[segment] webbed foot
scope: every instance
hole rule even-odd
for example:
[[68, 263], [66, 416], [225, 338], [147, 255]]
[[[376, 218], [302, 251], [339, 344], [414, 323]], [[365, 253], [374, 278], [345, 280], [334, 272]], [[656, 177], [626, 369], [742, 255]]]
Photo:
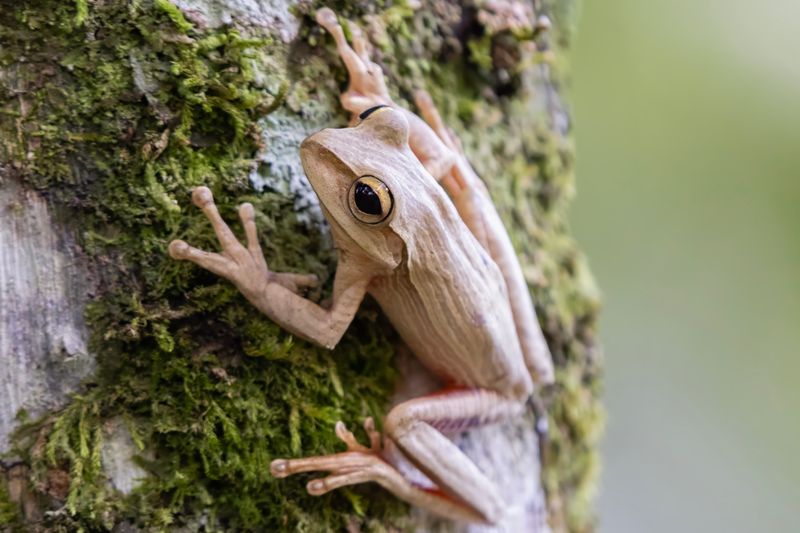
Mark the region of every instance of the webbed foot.
[[337, 422], [335, 429], [337, 437], [346, 444], [348, 451], [335, 454], [296, 459], [277, 459], [272, 461], [270, 468], [271, 474], [279, 479], [301, 472], [326, 471], [331, 475], [309, 481], [306, 488], [310, 495], [320, 495], [344, 486], [373, 481], [382, 481], [399, 475], [395, 469], [381, 458], [381, 435], [375, 429], [372, 417], [365, 419], [364, 426], [370, 440], [370, 447], [361, 445], [341, 421]]
[[304, 289], [316, 286], [318, 282], [316, 275], [270, 272], [264, 257], [258, 238], [254, 207], [249, 203], [242, 203], [239, 208], [239, 215], [246, 234], [246, 246], [242, 245], [222, 218], [214, 201], [213, 195], [209, 187], [201, 186], [194, 189], [192, 193], [192, 202], [202, 210], [211, 223], [222, 249], [220, 253], [207, 252], [192, 246], [182, 240], [174, 240], [169, 244], [168, 252], [173, 259], [191, 261], [208, 270], [233, 282], [246, 297], [260, 293], [268, 282], [275, 282], [297, 293]]

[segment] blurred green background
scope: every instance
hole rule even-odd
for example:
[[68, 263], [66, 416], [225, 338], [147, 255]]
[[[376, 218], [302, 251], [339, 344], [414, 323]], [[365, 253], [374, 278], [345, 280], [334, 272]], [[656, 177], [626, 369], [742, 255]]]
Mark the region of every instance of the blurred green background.
[[573, 60], [572, 104], [576, 126], [578, 161], [578, 197], [571, 214], [573, 229], [589, 259], [604, 295], [605, 308], [601, 326], [607, 365], [605, 403], [610, 417], [603, 446], [604, 466], [600, 494], [601, 532], [800, 532], [800, 258], [800, 2], [793, 0], [758, 2], [739, 0], [644, 2], [640, 0], [586, 0], [583, 4]]

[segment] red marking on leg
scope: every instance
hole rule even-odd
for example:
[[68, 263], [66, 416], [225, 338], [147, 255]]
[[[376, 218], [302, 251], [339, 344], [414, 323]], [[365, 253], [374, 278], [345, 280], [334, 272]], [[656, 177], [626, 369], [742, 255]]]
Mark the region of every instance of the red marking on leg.
[[464, 385], [459, 384], [455, 382], [448, 382], [444, 387], [423, 397], [433, 397], [452, 394], [452, 393], [463, 392], [475, 391], [480, 390], [473, 387], [468, 387]]
[[439, 498], [455, 503], [461, 504], [460, 501], [447, 494], [437, 487], [425, 487], [419, 486], [415, 484], [414, 486], [424, 492]]

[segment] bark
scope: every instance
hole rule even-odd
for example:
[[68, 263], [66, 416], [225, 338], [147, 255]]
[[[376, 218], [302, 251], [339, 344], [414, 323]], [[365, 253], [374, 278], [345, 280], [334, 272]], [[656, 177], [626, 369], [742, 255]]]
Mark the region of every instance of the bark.
[[[396, 337], [373, 302], [366, 302], [339, 347], [332, 354], [297, 340], [256, 314], [234, 289], [212, 276], [166, 258], [166, 243], [177, 237], [215, 249], [211, 230], [188, 202], [192, 186], [209, 184], [228, 221], [240, 201], [253, 202], [270, 268], [315, 273], [327, 283], [309, 297], [325, 300], [336, 261], [317, 201], [303, 175], [297, 151], [300, 141], [315, 130], [348, 123], [336, 99], [347, 79], [329, 38], [312, 22], [316, 4], [305, 2], [225, 0], [19, 1], [0, 10], [0, 440], [6, 483], [0, 483], [0, 524], [11, 530], [342, 530], [383, 531], [391, 528], [454, 531], [500, 531], [445, 523], [370, 486], [348, 489], [318, 499], [304, 494], [304, 479], [272, 480], [267, 471], [271, 458], [339, 451], [332, 424], [340, 419], [356, 428], [365, 416], [381, 417], [392, 402], [435, 386], [430, 375], [396, 348]], [[533, 415], [516, 423], [470, 431], [456, 437], [459, 444], [497, 484], [509, 503], [508, 531], [590, 531], [595, 523], [591, 503], [597, 468], [595, 445], [602, 418], [597, 401], [601, 373], [594, 334], [598, 300], [591, 276], [565, 225], [566, 210], [573, 192], [571, 125], [561, 96], [575, 7], [569, 0], [465, 3], [431, 0], [413, 8], [404, 3], [382, 6], [351, 0], [331, 7], [364, 27], [397, 101], [408, 102], [414, 88], [427, 88], [489, 188], [518, 251], [557, 367], [557, 384], [538, 393], [550, 425], [547, 442], [537, 442]], [[535, 21], [546, 14], [553, 22], [550, 32], [537, 31]]]

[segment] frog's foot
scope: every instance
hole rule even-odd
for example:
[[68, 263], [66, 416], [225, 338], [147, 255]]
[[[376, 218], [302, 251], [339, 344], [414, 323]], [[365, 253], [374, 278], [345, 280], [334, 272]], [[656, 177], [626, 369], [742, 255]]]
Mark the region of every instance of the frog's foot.
[[245, 294], [259, 291], [266, 284], [269, 274], [268, 268], [259, 244], [254, 219], [255, 215], [253, 206], [246, 202], [239, 207], [239, 214], [246, 233], [247, 247], [242, 245], [222, 218], [214, 202], [212, 192], [206, 187], [202, 186], [194, 189], [192, 193], [193, 203], [202, 210], [211, 223], [222, 249], [222, 253], [210, 253], [191, 246], [181, 240], [173, 240], [169, 246], [169, 254], [174, 259], [191, 261], [206, 269], [230, 280]]
[[239, 215], [246, 234], [246, 246], [242, 245], [222, 218], [214, 202], [212, 192], [206, 187], [202, 186], [194, 189], [192, 193], [193, 203], [202, 210], [211, 223], [222, 249], [222, 253], [211, 253], [191, 246], [182, 240], [174, 240], [169, 245], [168, 252], [173, 259], [190, 261], [233, 282], [245, 295], [259, 293], [269, 281], [276, 283], [296, 293], [318, 285], [318, 278], [314, 275], [277, 272], [270, 272], [261, 249], [258, 239], [254, 207], [249, 203], [242, 203], [239, 208]]
[[386, 87], [382, 69], [372, 61], [369, 54], [367, 41], [357, 24], [349, 23], [349, 27], [352, 38], [352, 47], [348, 44], [343, 29], [339, 23], [336, 15], [330, 8], [324, 8], [317, 11], [315, 20], [331, 34], [336, 43], [338, 53], [345, 64], [350, 80], [348, 90], [341, 95], [340, 99], [343, 106], [347, 111], [357, 115], [369, 108], [379, 105], [394, 105]]
[[483, 517], [462, 503], [447, 496], [439, 490], [424, 490], [412, 484], [402, 476], [400, 472], [381, 457], [381, 435], [375, 430], [372, 418], [366, 418], [364, 427], [370, 439], [370, 447], [360, 444], [341, 421], [336, 424], [336, 436], [347, 445], [348, 451], [342, 453], [298, 459], [275, 459], [270, 466], [271, 474], [280, 479], [297, 473], [322, 471], [331, 473], [327, 476], [309, 481], [306, 487], [309, 494], [319, 496], [338, 488], [368, 482], [375, 482], [399, 498], [414, 505], [427, 509], [449, 519], [470, 522], [486, 522]]
[[370, 447], [361, 445], [341, 421], [337, 422], [335, 429], [337, 437], [346, 444], [348, 451], [335, 454], [297, 459], [275, 459], [270, 466], [271, 475], [280, 478], [303, 472], [326, 471], [331, 473], [327, 477], [311, 480], [307, 485], [307, 491], [313, 495], [321, 495], [340, 487], [372, 481], [380, 482], [396, 477], [396, 470], [381, 458], [381, 435], [375, 429], [372, 417], [365, 419], [364, 428], [370, 439]]
[[374, 418], [368, 417], [364, 420], [363, 427], [370, 441], [370, 446], [366, 447], [358, 443], [353, 433], [348, 430], [343, 422], [339, 421], [335, 427], [336, 436], [347, 445], [349, 451], [358, 451], [366, 453], [373, 453], [380, 456], [381, 450], [381, 434], [375, 429]]

